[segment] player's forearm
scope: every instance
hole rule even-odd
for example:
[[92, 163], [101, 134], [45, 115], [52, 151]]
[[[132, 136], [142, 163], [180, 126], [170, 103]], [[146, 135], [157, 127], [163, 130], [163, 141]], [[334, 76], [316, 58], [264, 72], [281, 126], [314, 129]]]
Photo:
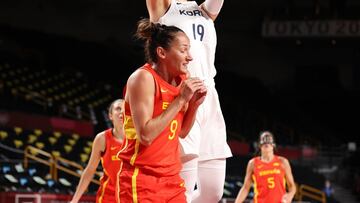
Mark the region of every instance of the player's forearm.
[[79, 201], [81, 197], [87, 188], [91, 180], [92, 179], [95, 172], [95, 170], [89, 170], [85, 169], [81, 177], [75, 193], [71, 202], [71, 203], [75, 203]]
[[158, 116], [148, 121], [140, 132], [140, 141], [142, 144], [147, 146], [151, 144], [154, 139], [167, 127], [179, 112], [184, 106], [186, 102], [183, 98], [179, 97], [177, 97], [167, 108], [165, 111]]
[[245, 186], [243, 186], [240, 191], [235, 201], [235, 203], [243, 203], [243, 200], [244, 202], [249, 192], [249, 188], [248, 190]]
[[296, 193], [296, 188], [295, 184], [292, 184], [288, 186], [288, 194], [289, 194], [291, 199], [293, 199], [293, 198]]
[[197, 112], [198, 106], [194, 107], [189, 106], [189, 107], [184, 116], [184, 117], [181, 130], [179, 136], [179, 137], [184, 138], [187, 136], [191, 129], [194, 123], [196, 118], [196, 114]]

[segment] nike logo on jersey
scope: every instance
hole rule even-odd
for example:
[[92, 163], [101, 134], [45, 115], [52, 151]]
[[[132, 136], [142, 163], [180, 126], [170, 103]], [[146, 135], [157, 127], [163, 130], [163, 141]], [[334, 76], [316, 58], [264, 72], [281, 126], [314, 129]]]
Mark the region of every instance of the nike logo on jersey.
[[263, 167], [263, 166], [264, 165], [260, 165], [256, 167], [259, 169]]
[[169, 91], [161, 88], [160, 91], [163, 93], [165, 93]]
[[276, 162], [272, 165], [275, 166], [279, 166], [281, 164], [277, 162]]
[[119, 147], [111, 147], [110, 150], [114, 150], [118, 148]]
[[191, 16], [203, 16], [202, 12], [199, 10], [191, 10], [193, 11], [189, 10], [179, 10], [180, 15]]

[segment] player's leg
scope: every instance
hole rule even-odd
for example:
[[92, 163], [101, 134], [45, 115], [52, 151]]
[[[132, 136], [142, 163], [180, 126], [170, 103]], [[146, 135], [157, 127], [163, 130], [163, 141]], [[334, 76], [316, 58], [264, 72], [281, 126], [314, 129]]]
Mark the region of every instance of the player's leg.
[[[189, 133], [185, 139], [180, 139], [180, 141], [182, 152], [181, 156], [182, 166], [183, 166], [180, 175], [183, 179], [185, 183], [186, 191], [185, 195], [186, 193], [187, 202], [189, 203], [191, 202], [195, 186], [196, 183], [198, 179], [198, 161], [200, 142], [201, 131], [200, 126], [199, 120], [195, 120], [194, 124]], [[198, 112], [199, 114], [199, 109]]]
[[192, 203], [218, 203], [222, 198], [225, 179], [226, 163], [226, 159], [215, 159], [213, 160], [199, 161], [198, 171], [198, 175], [197, 190], [193, 197]]
[[192, 199], [194, 194], [194, 190], [196, 183], [198, 179], [198, 158], [196, 157], [188, 157], [188, 159], [186, 161], [184, 158], [183, 163], [183, 167], [180, 173], [181, 178], [184, 180], [186, 189], [185, 195], [186, 195], [187, 202], [190, 203]]

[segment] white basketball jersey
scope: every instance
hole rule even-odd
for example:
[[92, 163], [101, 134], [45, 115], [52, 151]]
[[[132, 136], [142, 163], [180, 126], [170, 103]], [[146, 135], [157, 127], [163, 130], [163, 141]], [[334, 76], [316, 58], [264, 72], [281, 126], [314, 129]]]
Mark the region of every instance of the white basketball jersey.
[[[216, 37], [216, 33], [212, 19], [203, 11], [200, 8], [195, 1], [179, 2], [172, 0], [171, 5], [166, 14], [159, 19], [159, 23], [167, 25], [172, 25], [177, 27], [181, 29], [186, 33], [189, 38], [191, 42], [190, 54], [192, 55], [193, 59], [188, 66], [190, 73], [192, 77], [197, 77], [208, 80], [214, 78], [216, 74], [216, 70], [214, 64], [216, 44], [217, 40]], [[197, 67], [200, 65], [202, 67]]]
[[226, 142], [226, 128], [219, 101], [217, 92], [215, 86], [214, 78], [216, 74], [216, 70], [214, 64], [217, 38], [213, 20], [199, 7], [195, 1], [179, 2], [172, 0], [171, 5], [167, 12], [159, 19], [159, 23], [167, 25], [172, 25], [181, 29], [186, 33], [190, 40], [190, 53], [194, 59], [188, 64], [188, 69], [192, 77], [198, 77], [204, 80], [208, 90], [207, 95], [203, 103], [199, 108], [196, 117], [196, 122], [185, 139], [180, 139], [182, 150], [182, 155], [187, 155], [194, 154], [199, 156], [199, 161], [207, 160], [230, 157], [231, 153], [230, 149]]

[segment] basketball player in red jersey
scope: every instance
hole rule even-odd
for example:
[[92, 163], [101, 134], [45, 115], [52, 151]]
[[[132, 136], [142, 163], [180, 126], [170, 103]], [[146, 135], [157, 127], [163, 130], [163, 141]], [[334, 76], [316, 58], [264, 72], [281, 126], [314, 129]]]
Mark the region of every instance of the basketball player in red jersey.
[[[291, 170], [290, 164], [286, 158], [274, 155], [274, 149], [275, 145], [273, 133], [265, 131], [260, 134], [259, 143], [261, 152], [260, 156], [254, 158], [249, 161], [247, 168], [243, 186], [240, 191], [236, 199], [235, 203], [242, 203], [246, 198], [249, 192], [252, 182], [254, 189], [254, 203], [290, 203], [292, 200], [296, 192], [296, 188]], [[286, 184], [288, 187], [288, 192], [286, 192]]]
[[188, 73], [187, 66], [192, 59], [189, 53], [190, 43], [185, 33], [177, 27], [151, 23], [148, 18], [139, 21], [136, 36], [140, 39], [145, 40], [145, 53], [148, 63], [136, 70], [128, 79], [125, 94], [125, 116], [124, 120], [125, 142], [122, 149], [119, 153], [119, 158], [123, 161], [119, 172], [118, 203], [148, 203], [167, 202], [186, 203], [184, 182], [180, 177], [179, 173], [181, 168], [179, 138], [187, 135], [193, 124], [198, 107], [203, 102], [207, 92], [203, 81], [197, 78], [186, 78]]
[[100, 181], [101, 183], [96, 196], [96, 203], [112, 203], [116, 202], [115, 193], [115, 187], [117, 175], [120, 165], [120, 161], [116, 155], [121, 148], [124, 136], [123, 127], [123, 120], [124, 100], [120, 99], [113, 101], [109, 108], [109, 119], [112, 121], [114, 128], [111, 128], [100, 133], [96, 136], [93, 143], [91, 155], [88, 164], [83, 173], [81, 177], [75, 193], [71, 202], [69, 203], [77, 203], [88, 186], [95, 172], [100, 160], [103, 166], [104, 174]]

